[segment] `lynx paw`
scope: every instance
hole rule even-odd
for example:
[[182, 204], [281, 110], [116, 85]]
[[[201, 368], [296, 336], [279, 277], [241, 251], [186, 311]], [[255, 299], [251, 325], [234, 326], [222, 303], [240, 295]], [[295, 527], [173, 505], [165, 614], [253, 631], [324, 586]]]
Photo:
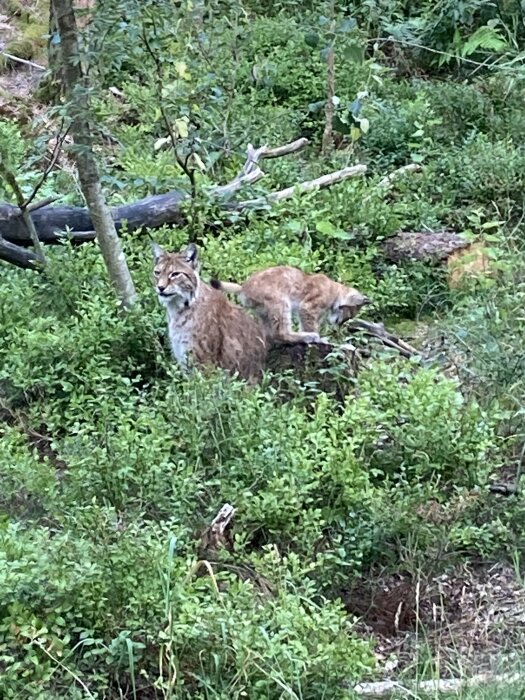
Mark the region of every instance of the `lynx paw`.
[[303, 333], [302, 337], [304, 342], [309, 344], [311, 343], [315, 343], [315, 344], [324, 342], [321, 338], [318, 333]]

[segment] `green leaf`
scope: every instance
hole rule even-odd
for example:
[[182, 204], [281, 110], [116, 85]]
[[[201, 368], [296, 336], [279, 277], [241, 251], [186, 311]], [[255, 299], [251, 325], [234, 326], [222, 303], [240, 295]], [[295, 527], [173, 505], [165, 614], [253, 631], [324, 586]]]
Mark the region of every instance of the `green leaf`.
[[287, 222], [284, 227], [289, 231], [296, 234], [300, 234], [303, 230], [303, 225], [300, 221], [294, 220], [290, 220], [292, 221]]
[[369, 130], [370, 126], [369, 120], [365, 118], [361, 118], [359, 121], [359, 126], [363, 134], [367, 134]]
[[183, 79], [188, 80], [191, 78], [189, 71], [188, 73], [187, 65], [185, 62], [181, 61], [176, 61], [175, 64], [175, 72], [176, 70], [178, 76]]
[[203, 162], [199, 155], [196, 153], [194, 151], [191, 155], [191, 162], [195, 164], [195, 165], [201, 172], [205, 172], [206, 171], [206, 167]]
[[345, 58], [355, 63], [362, 64], [364, 59], [364, 55], [363, 46], [357, 43], [353, 43], [346, 46], [343, 50], [343, 54]]
[[322, 220], [316, 223], [316, 230], [320, 233], [330, 238], [342, 240], [348, 240], [352, 238], [352, 234], [349, 233], [341, 229], [335, 227], [330, 221], [326, 220]]
[[308, 111], [311, 113], [316, 113], [322, 110], [325, 106], [326, 102], [324, 100], [318, 102], [310, 103], [308, 106]]
[[471, 55], [480, 49], [484, 49], [488, 51], [495, 52], [502, 51], [508, 47], [507, 42], [498, 30], [490, 26], [482, 26], [472, 34], [462, 47], [461, 52], [462, 57], [466, 57]]
[[187, 138], [189, 132], [188, 125], [189, 121], [188, 117], [183, 117], [175, 120], [175, 127], [178, 137], [183, 138]]
[[318, 46], [320, 39], [319, 35], [315, 32], [312, 31], [308, 32], [304, 35], [304, 40], [307, 45], [313, 48], [315, 48]]
[[360, 99], [356, 99], [349, 105], [349, 109], [353, 116], [356, 118], [358, 117], [362, 107], [362, 103]]
[[357, 21], [353, 18], [347, 18], [341, 23], [340, 27], [340, 31], [343, 33], [347, 33], [351, 31], [357, 27]]
[[323, 220], [316, 223], [316, 230], [320, 233], [327, 235], [331, 235], [335, 228], [331, 222], [327, 220]]

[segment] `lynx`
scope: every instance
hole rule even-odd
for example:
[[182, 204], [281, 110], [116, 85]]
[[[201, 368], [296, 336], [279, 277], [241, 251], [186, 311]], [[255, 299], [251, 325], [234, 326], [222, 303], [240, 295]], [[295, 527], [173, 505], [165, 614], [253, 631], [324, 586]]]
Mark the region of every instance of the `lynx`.
[[[242, 285], [212, 279], [210, 283], [213, 288], [238, 295], [241, 303], [247, 308], [252, 309], [262, 322], [268, 342], [292, 342], [315, 343], [324, 342], [319, 335], [319, 329], [322, 322], [326, 320], [333, 324], [340, 324], [356, 315], [364, 305], [371, 303], [368, 298], [355, 289], [343, 285], [332, 280], [324, 274], [307, 274], [297, 268], [286, 266], [280, 266], [259, 271], [250, 276]], [[292, 318], [295, 314], [299, 317], [300, 331], [295, 333], [292, 329]]]
[[169, 338], [173, 355], [180, 365], [186, 369], [192, 364], [220, 367], [243, 378], [252, 384], [260, 380], [266, 353], [266, 346], [262, 327], [241, 308], [231, 303], [224, 295], [202, 282], [199, 277], [197, 261], [197, 248], [192, 244], [179, 253], [167, 252], [153, 243], [154, 265], [154, 282], [159, 301], [167, 308]]

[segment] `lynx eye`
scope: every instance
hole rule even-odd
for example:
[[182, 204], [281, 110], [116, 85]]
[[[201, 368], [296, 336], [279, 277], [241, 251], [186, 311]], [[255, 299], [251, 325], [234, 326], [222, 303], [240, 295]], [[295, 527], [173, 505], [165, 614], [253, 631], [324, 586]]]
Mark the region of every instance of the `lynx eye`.
[[154, 272], [154, 276], [157, 277], [161, 274], [161, 271], [159, 269], [155, 269]]
[[178, 271], [173, 271], [175, 272], [171, 272], [169, 277], [172, 279], [183, 274], [182, 272]]

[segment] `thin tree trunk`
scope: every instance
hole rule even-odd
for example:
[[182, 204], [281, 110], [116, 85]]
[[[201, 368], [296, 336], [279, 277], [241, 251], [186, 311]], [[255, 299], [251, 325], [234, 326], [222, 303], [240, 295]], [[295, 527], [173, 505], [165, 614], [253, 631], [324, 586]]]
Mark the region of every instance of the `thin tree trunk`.
[[60, 92], [60, 85], [64, 81], [61, 79], [62, 73], [60, 62], [60, 49], [59, 45], [56, 41], [56, 37], [58, 33], [58, 28], [56, 18], [56, 14], [53, 3], [51, 1], [49, 11], [49, 18], [48, 41], [47, 49], [48, 53], [48, 66], [50, 70], [50, 76], [49, 80], [50, 86], [50, 91], [54, 88], [57, 94]]
[[72, 0], [52, 0], [59, 33], [62, 61], [62, 75], [71, 123], [71, 133], [75, 145], [73, 153], [77, 166], [81, 188], [86, 201], [109, 276], [123, 305], [127, 308], [131, 307], [137, 297], [134, 286], [110, 210], [106, 203], [102, 190], [96, 161], [92, 150], [91, 129], [89, 114], [89, 100], [86, 83], [81, 69], [77, 27]]
[[333, 144], [333, 120], [335, 107], [333, 99], [335, 95], [335, 53], [333, 44], [329, 49], [327, 60], [327, 99], [325, 107], [325, 125], [322, 140], [322, 152], [326, 155], [332, 150]]
[[326, 155], [333, 149], [333, 121], [335, 109], [334, 101], [335, 93], [335, 35], [336, 23], [334, 18], [335, 8], [335, 1], [330, 2], [330, 15], [331, 19], [330, 30], [330, 43], [327, 56], [327, 99], [325, 107], [325, 125], [322, 140], [322, 153]]

